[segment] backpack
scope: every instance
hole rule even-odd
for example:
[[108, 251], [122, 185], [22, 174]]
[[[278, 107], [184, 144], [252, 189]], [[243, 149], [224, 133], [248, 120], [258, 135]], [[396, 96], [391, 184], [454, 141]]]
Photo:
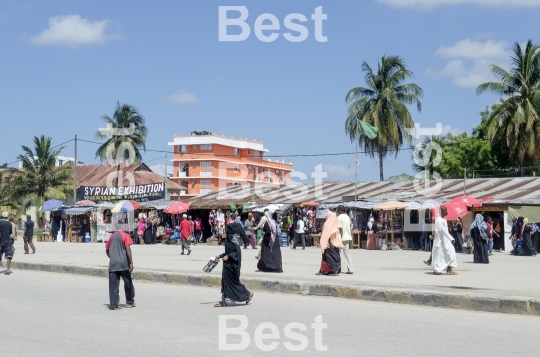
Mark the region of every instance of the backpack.
[[478, 227], [480, 233], [480, 237], [484, 240], [488, 241], [489, 239], [489, 235], [487, 234], [487, 230], [483, 229], [482, 227]]

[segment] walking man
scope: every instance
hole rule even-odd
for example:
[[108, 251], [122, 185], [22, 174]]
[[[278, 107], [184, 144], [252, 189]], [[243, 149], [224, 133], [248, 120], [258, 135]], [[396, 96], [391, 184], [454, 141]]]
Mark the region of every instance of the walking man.
[[23, 254], [29, 254], [29, 245], [32, 250], [32, 254], [35, 254], [35, 247], [33, 243], [33, 235], [34, 223], [31, 219], [31, 215], [27, 215], [27, 221], [25, 222], [23, 240], [24, 238], [24, 249], [25, 253]]
[[184, 255], [184, 250], [188, 251], [187, 255], [191, 254], [191, 248], [190, 250], [188, 240], [190, 236], [192, 231], [192, 227], [190, 222], [187, 218], [187, 217], [186, 213], [182, 215], [182, 220], [180, 224], [180, 242], [182, 246], [182, 251], [181, 255]]
[[443, 205], [440, 209], [441, 214], [435, 221], [435, 234], [433, 242], [432, 257], [432, 262], [434, 270], [434, 275], [441, 275], [446, 268], [446, 275], [456, 275], [457, 273], [451, 269], [457, 267], [457, 262], [455, 250], [453, 245], [455, 240], [448, 231], [447, 223], [445, 218], [447, 215], [447, 208]]
[[4, 274], [9, 275], [12, 273], [11, 268], [11, 263], [13, 255], [13, 245], [11, 239], [12, 227], [11, 223], [7, 220], [9, 216], [8, 212], [3, 212], [1, 216], [0, 223], [0, 257], [4, 254], [7, 261], [7, 268]]
[[117, 231], [111, 235], [106, 244], [106, 253], [110, 260], [109, 267], [109, 289], [110, 301], [109, 310], [120, 310], [119, 304], [120, 298], [119, 294], [120, 278], [124, 280], [124, 287], [126, 298], [125, 308], [131, 308], [136, 306], [134, 299], [135, 293], [131, 274], [133, 270], [133, 265], [132, 252], [130, 247], [133, 243], [131, 237], [126, 233], [122, 231]]
[[14, 222], [13, 217], [9, 217], [9, 221], [12, 227], [12, 232], [10, 237], [12, 244], [13, 249], [13, 253], [15, 253], [15, 248], [14, 246], [15, 240], [18, 240], [17, 232], [17, 228]]
[[347, 274], [353, 274], [353, 265], [352, 258], [349, 251], [352, 240], [351, 225], [351, 221], [349, 216], [345, 212], [344, 206], [338, 206], [338, 228], [341, 235], [343, 245], [344, 245], [343, 253], [347, 264]]
[[305, 231], [304, 229], [305, 225], [303, 220], [299, 217], [298, 221], [297, 222], [297, 227], [295, 233], [295, 237], [293, 247], [293, 249], [296, 249], [297, 244], [301, 242], [302, 244], [303, 250], [305, 250]]

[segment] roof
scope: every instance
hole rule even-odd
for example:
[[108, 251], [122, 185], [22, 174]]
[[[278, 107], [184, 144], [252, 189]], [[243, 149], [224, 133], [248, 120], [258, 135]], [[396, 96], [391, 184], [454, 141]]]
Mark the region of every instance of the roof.
[[174, 137], [173, 142], [168, 143], [169, 146], [182, 145], [188, 145], [213, 144], [226, 146], [243, 149], [250, 149], [263, 152], [268, 152], [268, 150], [263, 148], [263, 143], [255, 140], [250, 141], [247, 139], [238, 138], [236, 139], [232, 137], [228, 138], [224, 136], [208, 135], [194, 135], [190, 136], [178, 136]]
[[[78, 186], [109, 186], [111, 183], [116, 184], [118, 166], [97, 164], [95, 165], [78, 165], [77, 170]], [[143, 163], [142, 164], [126, 165], [121, 163], [120, 168], [121, 173], [119, 185], [129, 186], [133, 185], [132, 176], [135, 185], [140, 185], [158, 183], [162, 183], [164, 180], [163, 176], [157, 174], [151, 171], [148, 166]], [[167, 186], [168, 190], [173, 192], [182, 190], [186, 188], [170, 180], [167, 180]]]
[[[391, 200], [410, 202], [422, 202], [431, 200], [443, 202], [464, 194], [464, 187], [466, 194], [479, 199], [492, 196], [495, 200], [488, 204], [540, 205], [540, 177], [528, 177], [526, 178], [509, 178], [469, 179], [465, 181], [461, 179], [442, 180], [438, 190], [436, 181], [432, 181], [424, 193], [424, 182], [366, 182], [357, 184], [357, 200], [373, 202], [380, 202]], [[348, 201], [354, 201], [355, 187], [354, 182], [324, 182], [318, 185], [304, 185], [300, 184], [282, 185], [265, 184], [254, 186], [249, 185], [235, 186], [205, 195], [198, 196], [190, 200], [193, 208], [214, 208], [228, 206], [232, 203], [241, 203], [248, 202], [256, 204], [280, 203], [297, 204], [306, 201], [313, 200], [322, 203], [334, 203], [343, 202], [344, 198]]]

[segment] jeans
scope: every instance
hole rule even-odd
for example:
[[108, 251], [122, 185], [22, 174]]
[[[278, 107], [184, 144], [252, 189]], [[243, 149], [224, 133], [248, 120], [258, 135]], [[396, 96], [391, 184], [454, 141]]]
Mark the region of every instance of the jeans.
[[494, 251], [493, 250], [494, 243], [492, 239], [489, 239], [488, 242], [488, 254], [490, 254]]
[[421, 234], [420, 237], [420, 247], [423, 249], [425, 249], [425, 241], [424, 234]]
[[109, 308], [113, 309], [117, 307], [120, 301], [119, 290], [120, 282], [120, 278], [122, 278], [124, 282], [124, 287], [126, 298], [126, 304], [130, 304], [134, 302], [135, 290], [133, 285], [131, 273], [127, 270], [123, 271], [109, 272], [109, 287], [110, 303]]
[[352, 256], [351, 256], [349, 251], [351, 243], [351, 241], [349, 240], [347, 241], [343, 241], [343, 244], [345, 248], [344, 247], [343, 252], [347, 265], [347, 271], [349, 272], [353, 272], [353, 267]]
[[302, 247], [305, 248], [305, 234], [303, 233], [296, 233], [295, 236], [294, 245], [293, 243], [293, 248], [296, 248], [297, 244], [300, 241], [302, 243]]
[[198, 240], [197, 239], [196, 234], [194, 231], [192, 234], [193, 244], [196, 245]]

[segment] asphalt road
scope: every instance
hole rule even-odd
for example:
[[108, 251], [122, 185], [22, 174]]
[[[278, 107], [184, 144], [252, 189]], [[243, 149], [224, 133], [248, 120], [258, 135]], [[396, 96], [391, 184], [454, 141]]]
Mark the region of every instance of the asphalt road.
[[[212, 307], [220, 297], [219, 289], [214, 288], [135, 282], [137, 308], [114, 311], [108, 309], [108, 279], [29, 271], [17, 271], [9, 276], [0, 275], [0, 308], [2, 323], [2, 355], [11, 356], [249, 356], [269, 355], [290, 356], [298, 355], [365, 356], [473, 356], [540, 355], [540, 345], [536, 342], [540, 328], [540, 318], [536, 317], [419, 307], [331, 298], [257, 292], [251, 304], [224, 308]], [[248, 322], [246, 330], [251, 339], [247, 349], [239, 351], [219, 351], [219, 323], [220, 315], [244, 315]], [[264, 352], [256, 346], [256, 327], [265, 322], [276, 324], [279, 344], [273, 352]], [[285, 336], [285, 326], [291, 323], [300, 323], [307, 327], [306, 331], [290, 330], [305, 336], [292, 340]], [[316, 331], [310, 327], [318, 315], [328, 327], [322, 330], [318, 346], [315, 340]], [[301, 352], [290, 352], [283, 344], [288, 342], [297, 347], [302, 339], [308, 346]], [[226, 341], [230, 344], [240, 343], [242, 339], [237, 335], [230, 335]], [[227, 327], [239, 327], [240, 321], [229, 320]], [[318, 352], [324, 346], [328, 347], [326, 352]], [[121, 302], [126, 302], [122, 289]], [[264, 340], [265, 345], [274, 340]]]

